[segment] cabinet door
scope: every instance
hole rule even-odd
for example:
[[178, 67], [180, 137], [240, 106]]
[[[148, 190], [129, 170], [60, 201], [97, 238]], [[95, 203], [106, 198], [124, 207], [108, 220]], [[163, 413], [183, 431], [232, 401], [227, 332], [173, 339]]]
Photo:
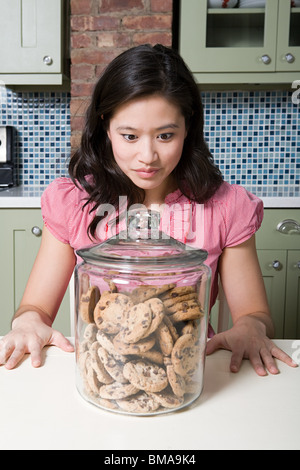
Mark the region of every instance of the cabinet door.
[[285, 309], [284, 337], [288, 339], [300, 339], [300, 250], [288, 250], [287, 271], [286, 296]]
[[300, 71], [300, 66], [300, 8], [291, 8], [291, 0], [280, 0], [279, 4], [278, 27], [277, 50], [276, 70], [281, 71]]
[[285, 301], [286, 277], [286, 262], [287, 254], [286, 250], [257, 250], [258, 256], [266, 290], [266, 292], [275, 328], [275, 338], [284, 338], [284, 323]]
[[[261, 228], [256, 232], [256, 245], [258, 249], [275, 249], [295, 250], [299, 249], [300, 243], [299, 231], [293, 230], [293, 225], [296, 226], [300, 224], [300, 209], [293, 209], [283, 208], [281, 209], [265, 209], [264, 216]], [[285, 224], [284, 221], [292, 221], [289, 223]]]
[[[0, 257], [1, 261], [0, 280], [0, 335], [7, 333], [10, 328], [10, 324], [13, 314], [18, 307], [21, 299], [31, 270], [40, 245], [43, 223], [40, 209], [1, 209], [0, 214], [0, 225], [1, 229], [0, 234]], [[66, 335], [70, 335], [70, 310], [69, 293], [67, 291], [60, 308], [60, 310], [54, 323], [54, 327], [58, 329]]]
[[1, 23], [0, 34], [0, 74], [53, 73], [61, 73], [62, 69], [61, 43], [62, 23], [62, 0], [0, 0]]
[[214, 72], [274, 72], [276, 63], [277, 12], [278, 8], [278, 0], [266, 0], [266, 8], [259, 8], [207, 9], [207, 0], [181, 0], [180, 49], [181, 54], [193, 73]]

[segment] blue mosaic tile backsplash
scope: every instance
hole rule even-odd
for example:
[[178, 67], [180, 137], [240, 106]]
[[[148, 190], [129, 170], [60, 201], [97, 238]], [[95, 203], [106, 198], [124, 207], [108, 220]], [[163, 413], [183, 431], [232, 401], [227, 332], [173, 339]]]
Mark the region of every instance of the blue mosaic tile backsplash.
[[300, 168], [300, 104], [292, 103], [292, 93], [280, 91], [261, 91], [257, 92], [244, 91], [240, 92], [213, 92], [203, 94], [203, 100], [206, 128], [205, 137], [214, 156], [215, 160], [222, 172], [227, 182], [240, 184], [259, 196], [299, 196]]
[[[205, 136], [211, 151], [227, 182], [241, 184], [254, 193], [263, 196], [299, 196], [300, 168], [300, 104], [294, 104], [289, 91], [241, 91], [235, 92], [204, 92], [202, 96], [205, 113]], [[67, 174], [67, 165], [70, 155], [70, 94], [63, 92], [16, 92], [0, 86], [0, 125], [13, 125], [17, 130], [17, 139], [16, 146], [19, 159], [19, 182], [25, 185], [37, 185], [44, 186], [58, 176]]]
[[15, 92], [0, 86], [0, 125], [11, 125], [16, 129], [16, 152], [18, 164], [18, 173], [19, 183], [26, 185], [37, 185], [44, 186], [57, 177], [66, 174], [68, 161], [70, 154], [70, 94], [65, 92]]

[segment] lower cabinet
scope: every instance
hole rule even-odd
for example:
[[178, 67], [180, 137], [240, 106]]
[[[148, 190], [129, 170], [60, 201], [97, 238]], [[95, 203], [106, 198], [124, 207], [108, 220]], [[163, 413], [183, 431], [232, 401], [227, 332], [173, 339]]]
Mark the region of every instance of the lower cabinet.
[[[275, 337], [287, 339], [300, 339], [300, 226], [300, 209], [265, 209], [263, 224], [256, 234], [256, 240], [257, 252], [266, 290], [266, 292], [275, 328]], [[221, 294], [211, 312], [211, 322], [215, 331], [218, 331], [218, 317], [220, 308], [227, 312], [229, 311], [226, 300]], [[233, 325], [230, 317], [227, 323], [227, 315], [222, 329], [230, 328]]]
[[300, 338], [300, 250], [258, 250], [258, 256], [265, 284], [268, 299], [275, 327], [275, 331], [276, 337], [289, 339]]
[[300, 209], [266, 209], [262, 226], [257, 233], [256, 238], [257, 252], [263, 276], [270, 308], [275, 327], [275, 335], [277, 338], [294, 339], [300, 339], [300, 222]]
[[[43, 223], [40, 209], [9, 209], [0, 209], [0, 228], [1, 226], [0, 251], [1, 266], [0, 275], [0, 336], [6, 334], [10, 329], [11, 318], [18, 307], [21, 299], [32, 267], [40, 245]], [[65, 335], [70, 336], [70, 311], [69, 288], [65, 295], [53, 326]]]
[[[285, 304], [285, 311], [284, 334], [284, 338], [295, 338], [300, 339], [300, 250], [288, 250], [287, 265], [287, 274]], [[300, 243], [300, 236], [299, 241]]]

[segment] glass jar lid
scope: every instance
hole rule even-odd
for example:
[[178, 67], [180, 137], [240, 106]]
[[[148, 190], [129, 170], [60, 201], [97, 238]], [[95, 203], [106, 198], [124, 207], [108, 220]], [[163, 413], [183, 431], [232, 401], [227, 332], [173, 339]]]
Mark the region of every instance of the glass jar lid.
[[128, 213], [127, 220], [127, 230], [122, 231], [117, 235], [97, 245], [77, 250], [77, 253], [85, 262], [105, 268], [127, 270], [135, 270], [144, 272], [151, 271], [163, 271], [171, 269], [180, 269], [187, 270], [199, 268], [207, 258], [207, 251], [200, 249], [195, 249], [178, 241], [159, 230], [160, 220], [160, 214], [157, 212], [138, 209]]

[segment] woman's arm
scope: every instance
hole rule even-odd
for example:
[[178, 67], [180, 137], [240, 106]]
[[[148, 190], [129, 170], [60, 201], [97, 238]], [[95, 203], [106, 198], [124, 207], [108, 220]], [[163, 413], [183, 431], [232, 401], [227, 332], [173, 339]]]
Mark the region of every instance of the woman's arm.
[[258, 375], [266, 375], [266, 369], [275, 375], [278, 371], [274, 358], [280, 359], [291, 366], [296, 365], [289, 356], [277, 347], [269, 338], [274, 336], [274, 328], [269, 309], [263, 280], [257, 256], [254, 235], [249, 240], [235, 247], [225, 249], [220, 258], [219, 271], [224, 291], [232, 317], [233, 327], [229, 330], [214, 336], [208, 343], [207, 348], [208, 355], [219, 348], [231, 350], [232, 354], [230, 369], [234, 372], [238, 372], [243, 358], [249, 359]]
[[50, 328], [56, 315], [66, 290], [76, 262], [74, 251], [70, 246], [59, 241], [44, 226], [41, 245], [33, 267], [19, 308], [12, 319], [12, 330], [2, 340], [0, 344], [0, 364], [6, 363], [6, 368], [14, 368], [26, 353], [31, 353], [33, 366], [41, 365], [41, 349], [48, 344], [53, 344], [67, 351], [74, 350], [67, 339], [59, 332]]

